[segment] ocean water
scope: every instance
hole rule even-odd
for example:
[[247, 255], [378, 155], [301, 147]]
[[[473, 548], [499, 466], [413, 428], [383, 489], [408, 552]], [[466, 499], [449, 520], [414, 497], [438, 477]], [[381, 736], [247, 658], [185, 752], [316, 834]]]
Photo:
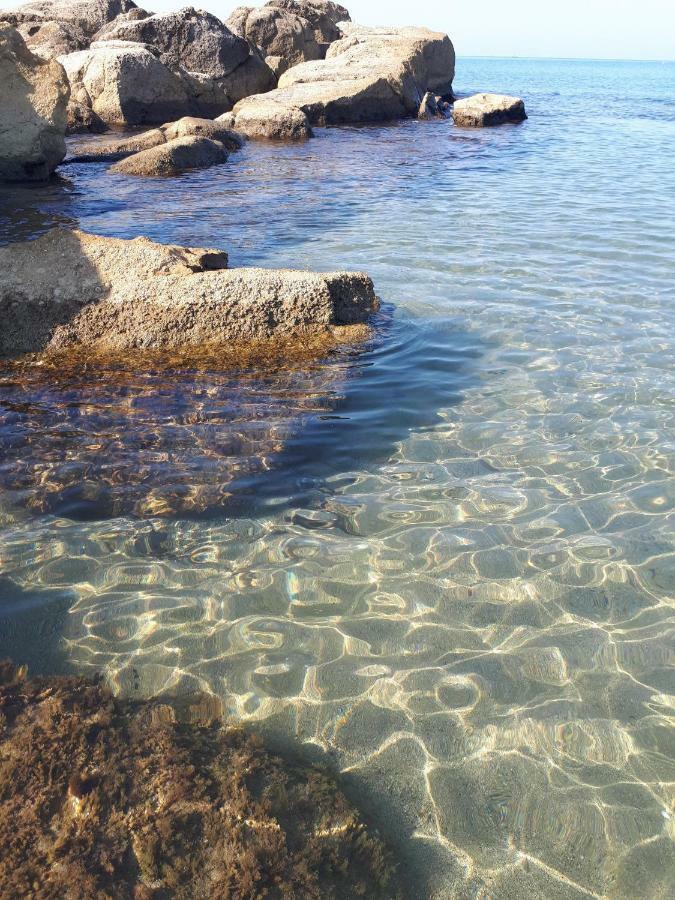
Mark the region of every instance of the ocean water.
[[232, 264], [363, 269], [371, 274], [384, 304], [369, 341], [310, 364], [235, 373], [208, 362], [142, 371], [5, 369], [0, 372], [0, 650], [43, 671], [102, 671], [120, 693], [136, 697], [207, 689], [222, 698], [230, 714], [260, 730], [281, 748], [294, 748], [343, 772], [344, 784], [397, 848], [407, 898], [670, 898], [675, 890], [675, 736], [674, 726], [675, 489], [675, 63], [459, 59], [456, 91], [492, 90], [523, 95], [531, 118], [523, 125], [473, 132], [437, 122], [323, 130], [304, 146], [249, 145], [222, 167], [165, 181], [108, 176], [105, 165], [68, 165], [49, 187], [4, 189], [0, 196], [0, 241], [31, 237], [57, 222], [103, 234], [228, 249]]

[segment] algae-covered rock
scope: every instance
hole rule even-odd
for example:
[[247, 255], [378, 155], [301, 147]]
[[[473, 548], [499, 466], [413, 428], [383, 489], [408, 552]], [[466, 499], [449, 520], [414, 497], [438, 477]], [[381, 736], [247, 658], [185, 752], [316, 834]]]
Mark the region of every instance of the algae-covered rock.
[[301, 898], [394, 897], [392, 856], [324, 771], [286, 764], [265, 750], [259, 740], [219, 721], [219, 705], [213, 696], [171, 705], [156, 703], [133, 704], [116, 701], [101, 683], [77, 677], [26, 679], [26, 673], [6, 663], [0, 665], [0, 877], [3, 896], [36, 898], [80, 897], [146, 900], [165, 898]]

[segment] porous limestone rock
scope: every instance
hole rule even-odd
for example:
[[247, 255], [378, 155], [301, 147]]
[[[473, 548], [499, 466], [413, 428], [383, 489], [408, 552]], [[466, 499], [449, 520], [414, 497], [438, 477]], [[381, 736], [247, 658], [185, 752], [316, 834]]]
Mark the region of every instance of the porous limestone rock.
[[90, 162], [117, 161], [133, 154], [162, 145], [177, 138], [193, 136], [207, 138], [222, 143], [228, 151], [240, 150], [244, 143], [244, 138], [230, 129], [224, 121], [216, 121], [188, 116], [149, 131], [123, 138], [104, 142], [99, 141], [80, 144], [69, 158], [69, 162]]
[[102, 134], [107, 130], [107, 126], [99, 116], [87, 105], [71, 98], [67, 107], [67, 116], [66, 135], [86, 133]]
[[226, 113], [217, 120], [225, 126], [233, 129], [249, 138], [258, 139], [293, 141], [304, 140], [312, 136], [312, 130], [306, 115], [300, 108], [285, 105], [266, 99], [266, 95], [261, 95], [255, 98], [255, 102], [242, 101], [236, 105], [232, 113]]
[[84, 49], [89, 45], [99, 31], [116, 18], [137, 9], [133, 0], [34, 0], [19, 6], [0, 12], [0, 20], [8, 22], [20, 30], [32, 51], [44, 57], [50, 58]]
[[91, 48], [59, 58], [65, 69], [71, 84], [74, 98], [88, 106], [108, 125], [135, 125], [145, 123], [165, 122], [192, 113], [194, 109], [189, 90], [181, 78], [162, 63], [148, 48], [136, 43], [94, 42]]
[[482, 127], [499, 125], [507, 123], [520, 123], [527, 118], [523, 99], [514, 97], [487, 93], [481, 93], [470, 97], [455, 101], [453, 111], [453, 117], [455, 125], [463, 127]]
[[[354, 122], [379, 121], [417, 115], [424, 94], [429, 90], [442, 96], [451, 94], [455, 60], [454, 49], [447, 35], [420, 28], [376, 29], [345, 25], [346, 36], [329, 46], [325, 60], [303, 63], [286, 71], [279, 80], [279, 87], [265, 95], [265, 99], [289, 107], [302, 109], [311, 125], [327, 125]], [[238, 116], [246, 107], [260, 102], [260, 97], [249, 97], [238, 108]]]
[[9, 25], [0, 22], [0, 181], [39, 181], [47, 179], [66, 154], [65, 136], [66, 124], [66, 112], [70, 91], [64, 68], [56, 61], [46, 61], [31, 53], [18, 31]]
[[173, 139], [153, 148], [147, 149], [127, 157], [113, 165], [110, 171], [115, 173], [140, 176], [166, 176], [175, 175], [186, 170], [198, 168], [205, 168], [226, 162], [228, 157], [228, 152], [222, 143], [203, 137], [186, 136]]
[[197, 250], [156, 244], [145, 238], [127, 240], [99, 237], [76, 231], [55, 228], [35, 241], [0, 247], [0, 322], [0, 353], [4, 355], [79, 347], [103, 351], [120, 351], [138, 348], [172, 348], [240, 342], [294, 335], [328, 333], [339, 327], [363, 323], [379, 307], [371, 279], [363, 273], [336, 272], [321, 274], [291, 270], [227, 269], [227, 255], [215, 250]]

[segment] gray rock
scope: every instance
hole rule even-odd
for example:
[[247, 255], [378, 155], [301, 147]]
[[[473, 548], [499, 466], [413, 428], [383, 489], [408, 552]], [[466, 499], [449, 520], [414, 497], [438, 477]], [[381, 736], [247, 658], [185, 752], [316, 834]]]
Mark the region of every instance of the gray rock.
[[513, 97], [487, 93], [483, 93], [455, 101], [453, 111], [453, 117], [455, 125], [463, 127], [482, 127], [521, 122], [527, 118], [523, 99]]
[[160, 145], [129, 156], [114, 164], [109, 171], [114, 173], [149, 177], [176, 175], [186, 170], [198, 168], [206, 168], [226, 162], [228, 158], [228, 152], [222, 143], [207, 138], [186, 136], [176, 138]]
[[276, 85], [276, 79], [263, 60], [253, 53], [247, 41], [236, 35], [214, 15], [186, 7], [174, 13], [154, 15], [140, 21], [124, 22], [108, 31], [106, 38], [146, 43], [156, 49], [162, 62], [173, 71], [181, 69], [200, 81], [202, 86], [212, 91], [217, 88], [222, 95], [230, 98], [229, 105], [212, 110], [214, 114], [222, 113], [243, 96], [268, 90]]
[[344, 31], [339, 27], [339, 23], [351, 22], [351, 17], [347, 8], [330, 0], [270, 0], [268, 5], [291, 11], [308, 21], [314, 31], [315, 40], [321, 45], [328, 45], [340, 39]]
[[364, 273], [312, 273], [299, 271], [226, 268], [226, 256], [218, 251], [197, 250], [159, 245], [144, 238], [129, 241], [95, 236], [57, 228], [35, 241], [0, 248], [0, 321], [0, 355], [84, 347], [106, 352], [139, 348], [171, 348], [221, 344], [296, 335], [335, 333], [343, 327], [365, 322], [378, 305], [371, 280]]
[[20, 29], [30, 47], [37, 53], [48, 58], [85, 49], [101, 29], [116, 18], [136, 8], [134, 0], [34, 0], [8, 10], [0, 11], [0, 20], [5, 21]]
[[259, 8], [238, 8], [231, 18], [233, 27], [255, 48], [259, 48], [267, 63], [274, 72], [278, 76], [291, 67], [305, 61], [322, 59], [326, 50], [320, 46], [316, 39], [314, 29], [309, 22], [291, 9], [280, 8], [271, 3]]
[[79, 144], [69, 158], [69, 162], [114, 162], [145, 150], [160, 146], [178, 138], [194, 136], [207, 138], [222, 143], [228, 151], [240, 150], [244, 143], [242, 135], [234, 132], [226, 121], [215, 121], [193, 117], [184, 117], [176, 121], [133, 136], [104, 142], [100, 141]]
[[107, 125], [134, 125], [161, 122], [177, 119], [194, 111], [193, 97], [181, 77], [168, 68], [148, 49], [140, 44], [97, 42], [89, 49], [58, 58], [65, 68], [71, 85], [74, 98], [79, 102], [89, 106]]
[[265, 94], [246, 100], [236, 105], [232, 113], [226, 113], [217, 120], [224, 126], [231, 128], [252, 139], [295, 141], [309, 139], [313, 133], [306, 114], [299, 108], [281, 104], [267, 99]]
[[66, 154], [65, 136], [66, 124], [66, 111], [70, 92], [66, 74], [62, 66], [54, 60], [46, 61], [32, 54], [17, 29], [0, 22], [0, 181], [41, 181], [47, 179]]
[[[281, 75], [278, 88], [265, 95], [265, 99], [290, 108], [300, 108], [307, 116], [311, 125], [327, 125], [351, 122], [379, 121], [417, 115], [424, 94], [429, 91], [442, 95], [451, 93], [455, 61], [454, 48], [446, 35], [419, 28], [379, 29], [345, 26], [347, 30], [344, 38], [330, 45], [325, 60], [299, 64]], [[250, 97], [237, 107], [237, 119], [246, 106], [259, 103], [260, 97]]]

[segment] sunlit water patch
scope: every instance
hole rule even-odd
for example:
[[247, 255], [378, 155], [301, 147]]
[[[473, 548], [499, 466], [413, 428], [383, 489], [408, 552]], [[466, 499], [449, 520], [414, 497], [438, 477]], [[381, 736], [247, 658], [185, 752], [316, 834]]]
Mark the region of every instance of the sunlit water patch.
[[441, 122], [321, 131], [313, 142], [297, 147], [250, 145], [224, 167], [166, 182], [108, 176], [104, 165], [70, 165], [49, 189], [12, 190], [2, 239], [35, 234], [57, 220], [101, 233], [227, 248], [234, 263], [366, 269], [394, 318], [380, 321], [371, 343], [272, 376], [186, 369], [95, 382], [4, 378], [0, 386], [0, 539], [1, 649], [45, 668], [103, 669], [120, 693], [137, 696], [207, 688], [223, 698], [232, 716], [254, 723], [279, 743], [301, 744], [337, 768], [398, 844], [411, 878], [410, 897], [670, 897], [674, 873], [674, 488], [675, 168], [674, 64], [461, 61], [457, 88], [506, 90], [526, 96], [530, 119], [521, 127], [468, 133]]

